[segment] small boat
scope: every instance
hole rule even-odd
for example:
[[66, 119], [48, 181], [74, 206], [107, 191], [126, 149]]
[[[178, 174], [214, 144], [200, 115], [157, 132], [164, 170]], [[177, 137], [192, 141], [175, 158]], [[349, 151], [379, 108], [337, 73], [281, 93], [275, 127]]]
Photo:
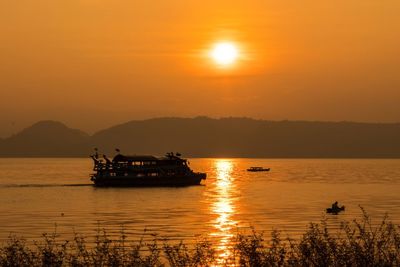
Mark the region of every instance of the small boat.
[[339, 213], [345, 210], [345, 206], [340, 206], [342, 207], [332, 208], [328, 208], [326, 209], [326, 213], [337, 215]]
[[247, 169], [247, 171], [252, 172], [259, 172], [270, 171], [270, 168], [256, 167], [251, 167]]
[[118, 154], [111, 160], [104, 155], [104, 161], [98, 158], [97, 151], [94, 156], [91, 156], [94, 162], [94, 172], [91, 176], [91, 180], [95, 186], [102, 187], [162, 187], [160, 186], [172, 187], [196, 185], [200, 185], [202, 180], [206, 179], [206, 173], [193, 172], [189, 167], [186, 159], [181, 158], [179, 153], [168, 153], [163, 157], [158, 157], [143, 155], [134, 155], [130, 156]]

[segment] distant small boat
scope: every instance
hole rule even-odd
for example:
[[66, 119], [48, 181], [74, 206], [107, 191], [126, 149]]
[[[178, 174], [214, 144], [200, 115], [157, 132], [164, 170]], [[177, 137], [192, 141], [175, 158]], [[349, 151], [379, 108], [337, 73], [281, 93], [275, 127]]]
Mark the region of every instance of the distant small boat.
[[257, 172], [270, 171], [270, 168], [256, 167], [251, 167], [247, 169], [247, 171], [252, 172]]
[[328, 213], [336, 215], [341, 212], [345, 210], [345, 206], [341, 206], [343, 207], [332, 208], [328, 208], [326, 209], [326, 213]]

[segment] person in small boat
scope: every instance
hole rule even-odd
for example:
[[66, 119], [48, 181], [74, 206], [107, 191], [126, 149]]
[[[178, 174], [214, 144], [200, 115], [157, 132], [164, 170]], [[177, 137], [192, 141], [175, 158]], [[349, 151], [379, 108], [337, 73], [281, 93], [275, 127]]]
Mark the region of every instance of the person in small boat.
[[338, 210], [341, 208], [338, 206], [338, 202], [336, 200], [332, 205], [332, 209], [333, 211]]

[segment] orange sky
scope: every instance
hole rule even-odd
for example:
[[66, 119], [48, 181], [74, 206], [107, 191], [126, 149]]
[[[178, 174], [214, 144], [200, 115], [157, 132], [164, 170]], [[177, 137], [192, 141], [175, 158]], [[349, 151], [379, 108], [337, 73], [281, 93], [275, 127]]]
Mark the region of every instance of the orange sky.
[[[20, 0], [16, 1], [0, 0], [0, 136], [6, 136], [41, 119], [61, 120], [72, 127], [83, 129], [89, 132], [128, 120], [164, 116], [178, 116], [189, 117], [203, 115], [215, 117], [240, 116], [277, 120], [340, 120], [386, 122], [400, 121], [400, 0], [299, 1], [295, 0], [280, 1], [254, 0], [241, 1], [223, 0], [182, 1], [80, 0]], [[205, 54], [214, 43], [220, 40], [231, 40], [240, 47], [241, 58], [234, 67], [224, 70], [218, 69]]]

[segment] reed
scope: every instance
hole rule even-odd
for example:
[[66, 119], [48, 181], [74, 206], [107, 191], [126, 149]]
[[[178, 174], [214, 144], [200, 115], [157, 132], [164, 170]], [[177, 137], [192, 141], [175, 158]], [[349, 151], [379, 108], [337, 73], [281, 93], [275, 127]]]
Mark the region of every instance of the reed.
[[94, 242], [89, 243], [83, 235], [75, 234], [73, 240], [61, 241], [56, 233], [43, 235], [40, 241], [31, 243], [12, 235], [0, 248], [0, 266], [137, 266], [213, 266], [217, 265], [236, 266], [400, 266], [400, 227], [392, 223], [385, 216], [378, 226], [372, 224], [369, 216], [364, 211], [361, 219], [342, 223], [339, 230], [331, 231], [324, 220], [319, 223], [311, 223], [300, 239], [282, 238], [282, 233], [278, 231], [273, 231], [270, 238], [265, 239], [264, 234], [253, 230], [249, 232], [239, 232], [233, 241], [230, 257], [220, 260], [210, 240], [201, 240], [190, 246], [186, 246], [183, 242], [175, 243], [156, 238], [149, 242], [145, 242], [142, 238], [134, 242], [128, 242], [127, 237], [122, 230], [118, 240], [112, 240], [105, 230], [98, 230]]

